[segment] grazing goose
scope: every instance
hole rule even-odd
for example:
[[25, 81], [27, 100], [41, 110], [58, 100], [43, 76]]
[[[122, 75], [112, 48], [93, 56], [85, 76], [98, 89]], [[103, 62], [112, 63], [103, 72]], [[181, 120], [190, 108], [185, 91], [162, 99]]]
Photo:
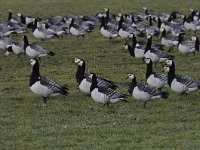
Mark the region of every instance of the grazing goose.
[[[87, 94], [90, 94], [90, 89], [92, 82], [92, 81], [89, 77], [89, 75], [85, 73], [85, 61], [78, 58], [75, 58], [75, 64], [79, 65], [78, 66], [78, 68], [76, 74], [76, 80], [79, 85], [80, 90]], [[117, 87], [114, 82], [98, 77], [97, 78], [97, 83], [98, 87], [103, 86], [109, 88], [111, 88], [115, 90]]]
[[147, 65], [146, 74], [146, 79], [148, 84], [153, 87], [160, 89], [160, 90], [168, 84], [167, 81], [167, 76], [164, 74], [153, 72], [152, 63], [151, 59], [149, 58], [145, 58], [144, 61]]
[[151, 101], [151, 100], [163, 98], [163, 99], [167, 99], [169, 94], [165, 92], [161, 92], [161, 91], [148, 85], [144, 84], [139, 84], [137, 83], [135, 75], [131, 74], [128, 74], [128, 78], [132, 80], [133, 81], [129, 84], [129, 88], [128, 91], [136, 100], [140, 100], [144, 101], [144, 106], [142, 107], [146, 108], [146, 106], [147, 102]]
[[180, 38], [178, 46], [179, 52], [181, 52], [182, 54], [193, 53], [195, 56], [195, 51], [199, 51], [199, 38], [197, 37], [192, 37], [192, 40], [184, 41], [181, 39]]
[[34, 58], [46, 56], [53, 56], [56, 54], [52, 52], [47, 49], [40, 46], [36, 44], [30, 44], [26, 35], [23, 36], [24, 46], [24, 50], [27, 55], [32, 58]]
[[108, 38], [111, 39], [114, 37], [117, 37], [118, 35], [118, 30], [117, 29], [112, 27], [113, 26], [107, 25], [106, 24], [105, 17], [103, 16], [101, 20], [101, 22], [100, 31], [103, 36]]
[[94, 101], [98, 103], [103, 103], [101, 104], [109, 106], [110, 103], [116, 103], [120, 101], [127, 101], [124, 99], [128, 96], [124, 94], [116, 91], [110, 88], [104, 87], [98, 87], [97, 84], [97, 78], [95, 74], [93, 73], [92, 73], [88, 76], [92, 79], [92, 83], [90, 88], [91, 96], [94, 100]]
[[50, 95], [55, 96], [61, 94], [67, 96], [68, 94], [68, 88], [63, 86], [57, 82], [53, 80], [48, 77], [42, 76], [40, 74], [39, 68], [39, 64], [37, 59], [31, 59], [30, 62], [31, 65], [33, 66], [32, 71], [30, 78], [29, 85], [32, 92], [38, 95], [43, 97], [43, 102], [46, 103]]
[[16, 42], [14, 41], [12, 44], [7, 50], [5, 54], [7, 56], [11, 53], [9, 52], [14, 52], [19, 58], [19, 55], [24, 53], [24, 41]]
[[200, 81], [195, 80], [190, 77], [181, 75], [176, 75], [175, 70], [175, 64], [173, 60], [167, 60], [164, 67], [164, 70], [167, 74], [168, 72], [168, 83], [171, 89], [172, 90], [181, 94], [186, 94], [196, 90], [200, 88]]
[[50, 38], [57, 37], [59, 38], [59, 36], [55, 33], [51, 31], [47, 30], [49, 29], [44, 29], [40, 27], [37, 27], [37, 23], [38, 21], [39, 20], [35, 19], [34, 24], [32, 30], [33, 36], [37, 38], [42, 39], [42, 40]]

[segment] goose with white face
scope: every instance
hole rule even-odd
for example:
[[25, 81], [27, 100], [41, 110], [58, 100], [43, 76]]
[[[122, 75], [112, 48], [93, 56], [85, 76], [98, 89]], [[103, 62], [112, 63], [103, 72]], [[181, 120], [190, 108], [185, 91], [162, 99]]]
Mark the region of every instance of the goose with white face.
[[35, 59], [31, 59], [29, 63], [30, 65], [34, 66], [36, 62], [36, 60]]
[[166, 66], [172, 66], [173, 62], [173, 60], [167, 60], [165, 63]]
[[75, 58], [74, 61], [75, 64], [78, 64], [81, 60], [79, 58]]

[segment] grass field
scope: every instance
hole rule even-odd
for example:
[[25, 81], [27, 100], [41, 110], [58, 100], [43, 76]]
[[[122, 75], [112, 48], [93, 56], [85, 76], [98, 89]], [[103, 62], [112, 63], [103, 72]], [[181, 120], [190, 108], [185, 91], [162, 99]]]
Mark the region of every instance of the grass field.
[[[123, 43], [122, 39], [116, 39], [111, 42], [109, 40], [102, 37], [97, 26], [93, 32], [82, 39], [77, 40], [74, 36], [70, 35], [57, 39], [53, 39], [41, 41], [33, 37], [31, 33], [27, 34], [31, 42], [34, 42], [48, 48], [56, 53], [56, 57], [46, 58], [42, 59], [40, 71], [42, 75], [46, 75], [58, 81], [63, 84], [67, 84], [70, 90], [70, 95], [66, 98], [61, 96], [55, 97], [51, 97], [46, 106], [43, 107], [42, 98], [35, 95], [30, 91], [28, 83], [31, 71], [31, 67], [27, 65], [29, 59], [27, 56], [19, 58], [13, 54], [8, 57], [3, 56], [4, 52], [1, 50], [0, 61], [0, 149], [107, 149], [194, 149], [199, 149], [200, 145], [200, 91], [195, 92], [190, 94], [186, 97], [181, 97], [167, 88], [165, 89], [171, 94], [167, 100], [154, 101], [148, 104], [146, 109], [142, 109], [143, 103], [135, 100], [131, 97], [128, 98], [129, 103], [118, 103], [108, 108], [96, 103], [90, 97], [80, 93], [75, 80], [75, 74], [77, 66], [73, 64], [73, 58], [79, 57], [85, 60], [88, 70], [108, 79], [111, 79], [119, 85], [119, 90], [127, 94], [127, 85], [130, 81], [124, 77], [129, 73], [136, 73], [137, 79], [144, 82], [146, 65], [142, 64], [141, 60], [133, 59], [126, 50], [121, 50]], [[55, 15], [79, 14], [95, 14], [107, 6], [113, 14], [120, 12], [125, 13], [142, 11], [143, 5], [156, 12], [169, 12], [175, 10], [179, 11], [185, 14], [189, 14], [189, 8], [200, 8], [199, 0], [186, 1], [184, 0], [170, 0], [166, 1], [158, 0], [111, 0], [107, 1], [103, 0], [37, 0], [33, 1], [15, 0], [0, 0], [0, 20], [7, 20], [7, 10], [12, 9], [14, 14], [21, 12], [28, 15], [40, 16], [43, 18]], [[173, 50], [178, 74], [185, 74], [200, 80], [200, 54], [184, 56]], [[11, 36], [15, 39], [22, 40], [22, 35], [16, 36]], [[162, 71], [161, 65], [155, 70]], [[190, 32], [188, 38], [193, 34]]]

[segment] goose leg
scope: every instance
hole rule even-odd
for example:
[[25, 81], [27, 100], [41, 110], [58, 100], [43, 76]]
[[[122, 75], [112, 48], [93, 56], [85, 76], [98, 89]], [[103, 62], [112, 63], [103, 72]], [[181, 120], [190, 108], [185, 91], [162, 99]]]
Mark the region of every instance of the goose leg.
[[144, 108], [145, 110], [147, 102], [148, 101], [144, 101], [143, 109]]
[[46, 104], [48, 98], [47, 97], [43, 97], [43, 103]]

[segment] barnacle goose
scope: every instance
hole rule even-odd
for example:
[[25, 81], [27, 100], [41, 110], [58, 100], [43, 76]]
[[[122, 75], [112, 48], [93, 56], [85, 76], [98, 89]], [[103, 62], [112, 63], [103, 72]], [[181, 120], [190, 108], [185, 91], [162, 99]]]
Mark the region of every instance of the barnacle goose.
[[115, 28], [109, 25], [106, 25], [106, 21], [104, 15], [101, 19], [100, 31], [103, 36], [108, 38], [111, 39], [114, 37], [117, 37], [118, 35], [118, 30]]
[[11, 27], [8, 25], [4, 26], [6, 25], [0, 25], [0, 37], [5, 37], [6, 36], [7, 37], [11, 35], [12, 34], [16, 34], [15, 29], [16, 28]]
[[25, 16], [21, 13], [16, 14], [20, 17], [21, 23], [28, 25], [29, 24], [33, 22], [35, 17], [27, 16]]
[[164, 98], [162, 99], [167, 99], [169, 94], [165, 92], [163, 92], [157, 89], [145, 84], [137, 83], [136, 78], [136, 76], [132, 74], [128, 74], [128, 78], [132, 80], [133, 81], [129, 84], [129, 88], [128, 91], [136, 100], [140, 100], [144, 101], [144, 106], [142, 107], [146, 108], [146, 103], [152, 100], [157, 99]]
[[38, 95], [43, 97], [43, 102], [46, 103], [50, 95], [51, 96], [55, 96], [61, 94], [67, 96], [68, 94], [68, 88], [49, 78], [50, 77], [41, 76], [40, 74], [39, 67], [39, 63], [37, 59], [31, 59], [30, 62], [31, 65], [33, 66], [32, 71], [30, 78], [29, 85], [32, 92]]
[[42, 27], [37, 27], [37, 24], [38, 20], [36, 19], [34, 19], [34, 24], [32, 30], [33, 36], [37, 38], [42, 39], [42, 40], [54, 37], [58, 37], [59, 39], [59, 36], [55, 33], [51, 31], [47, 30], [49, 29], [40, 28]]
[[[147, 58], [149, 58], [153, 61], [151, 62], [162, 62], [167, 60], [168, 59], [173, 58], [173, 55], [171, 55], [161, 50], [157, 49], [151, 47], [151, 42], [148, 42], [145, 48], [144, 56]], [[149, 38], [151, 38], [151, 35], [146, 36]]]
[[50, 51], [47, 49], [40, 46], [36, 44], [30, 44], [26, 35], [23, 36], [24, 46], [24, 50], [27, 55], [32, 58], [34, 58], [46, 56], [54, 56], [55, 54], [55, 53]]
[[94, 101], [98, 103], [103, 103], [101, 104], [109, 106], [110, 103], [116, 103], [120, 101], [126, 101], [126, 99], [124, 99], [128, 96], [124, 94], [116, 91], [110, 88], [102, 86], [99, 87], [97, 82], [97, 79], [96, 74], [92, 73], [90, 73], [89, 78], [93, 79], [92, 80], [92, 83], [90, 88], [91, 96], [94, 100]]
[[197, 37], [192, 37], [192, 40], [184, 41], [183, 42], [181, 38], [179, 41], [178, 47], [179, 51], [179, 52], [184, 53], [182, 54], [193, 53], [195, 56], [195, 51], [199, 51], [199, 38]]
[[188, 30], [192, 30], [195, 34], [196, 32], [196, 31], [200, 30], [200, 21], [196, 20], [193, 20], [193, 19], [190, 15], [187, 19], [185, 15], [184, 19], [184, 23], [183, 21], [184, 27]]
[[151, 59], [149, 58], [145, 58], [144, 61], [147, 65], [146, 73], [146, 77], [147, 83], [151, 86], [156, 88], [161, 89], [167, 85], [168, 84], [167, 81], [167, 76], [164, 74], [153, 72], [152, 63]]
[[200, 81], [195, 80], [190, 77], [183, 75], [176, 75], [175, 70], [175, 64], [173, 60], [167, 60], [165, 63], [164, 70], [167, 74], [168, 72], [168, 83], [171, 89], [172, 90], [181, 94], [186, 94], [196, 90], [200, 88]]
[[[85, 93], [88, 94], [90, 94], [90, 89], [92, 82], [92, 81], [89, 77], [89, 75], [85, 73], [85, 61], [78, 58], [75, 58], [74, 62], [78, 65], [78, 68], [76, 74], [76, 80], [79, 85], [79, 89]], [[117, 86], [114, 82], [98, 77], [97, 78], [97, 85], [100, 86], [105, 86], [103, 87], [111, 88], [115, 90], [117, 87]]]

